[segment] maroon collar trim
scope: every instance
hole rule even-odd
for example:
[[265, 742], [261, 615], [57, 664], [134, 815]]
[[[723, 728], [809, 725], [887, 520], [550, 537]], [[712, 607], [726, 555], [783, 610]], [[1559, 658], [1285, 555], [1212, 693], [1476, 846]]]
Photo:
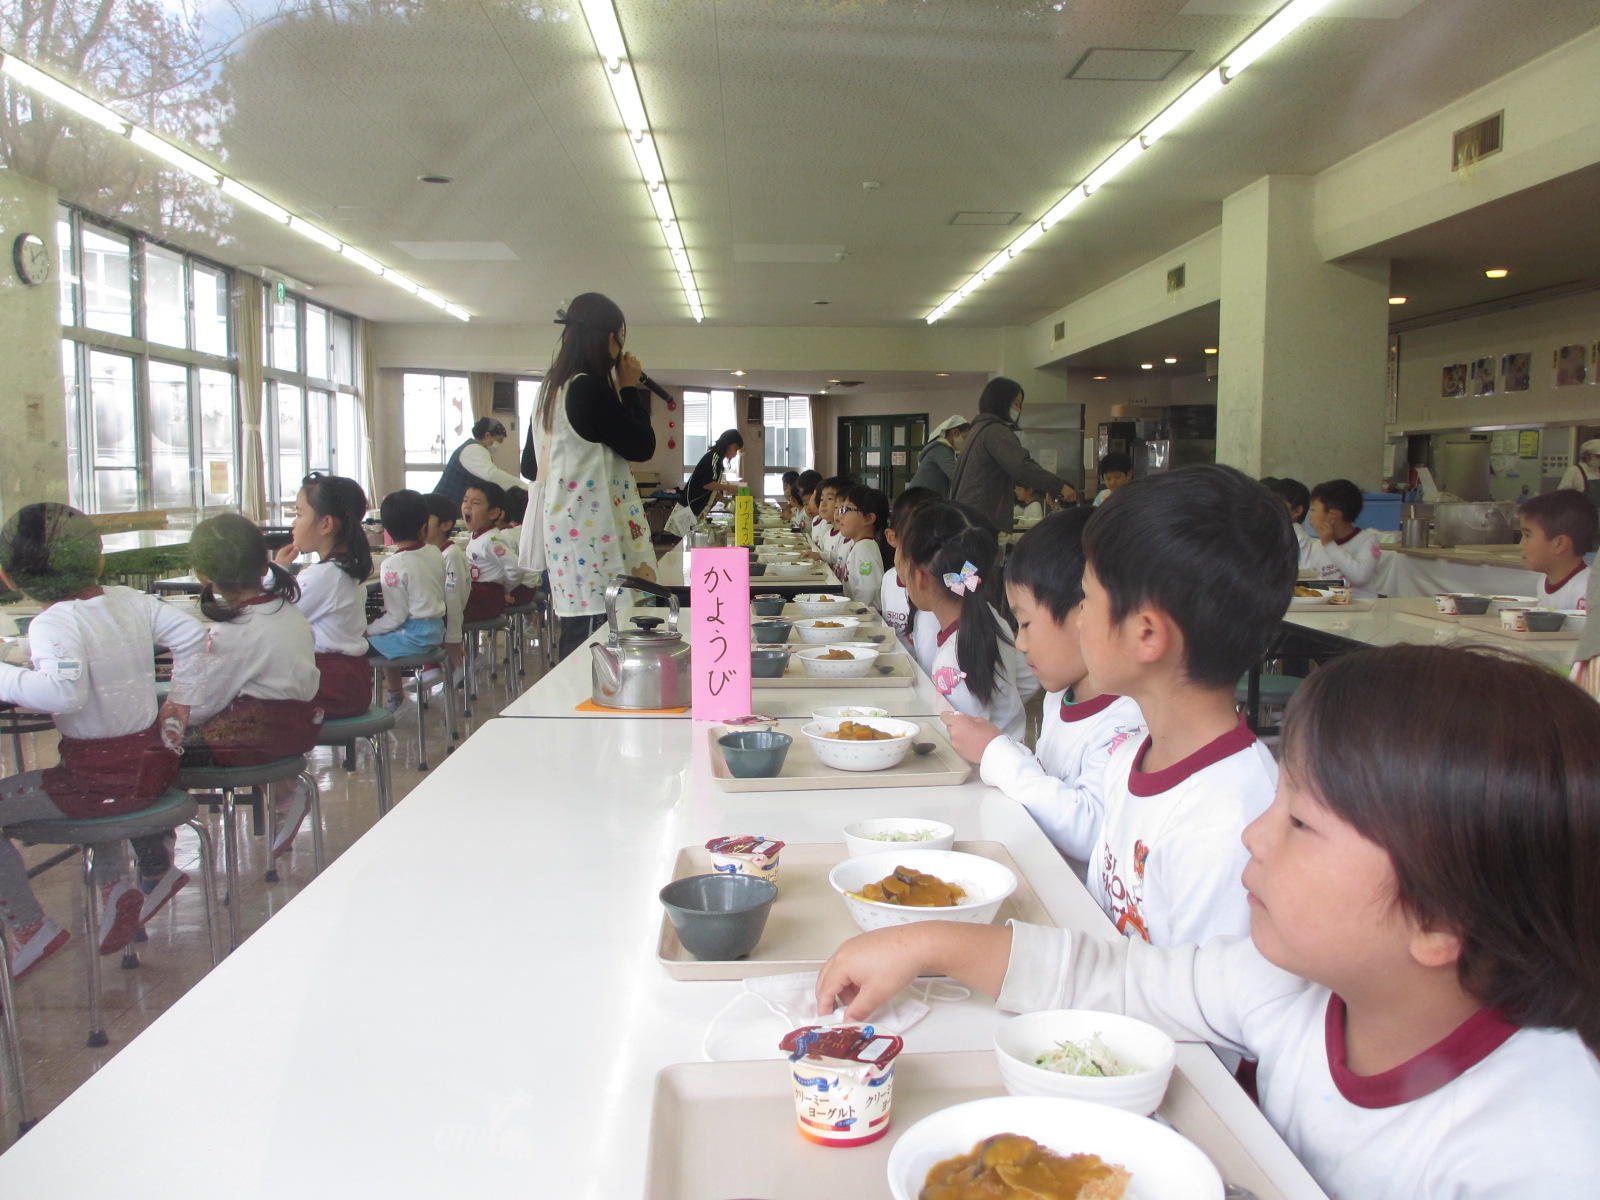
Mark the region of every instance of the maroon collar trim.
[[239, 602], [231, 607], [238, 609], [259, 605], [283, 599], [265, 591], [259, 595]]
[[1344, 538], [1340, 539], [1335, 539], [1334, 544], [1342, 546], [1353, 540], [1358, 535], [1363, 531], [1360, 527], [1353, 527], [1351, 533]]
[[1151, 744], [1151, 737], [1147, 734], [1136, 755], [1134, 767], [1129, 776], [1128, 787], [1132, 795], [1145, 797], [1158, 795], [1170, 790], [1201, 770], [1222, 761], [1254, 744], [1257, 740], [1241, 714], [1235, 728], [1215, 739], [1192, 754], [1169, 767], [1158, 771], [1146, 772], [1139, 768]]
[[1064, 696], [1061, 705], [1060, 717], [1063, 722], [1073, 722], [1083, 720], [1103, 712], [1121, 698], [1117, 694], [1104, 693], [1092, 699], [1079, 703], [1072, 703]]
[[400, 553], [412, 551], [423, 548], [426, 543], [419, 541], [412, 543], [395, 543], [394, 553]]
[[1454, 1081], [1510, 1039], [1519, 1029], [1487, 1008], [1479, 1010], [1444, 1038], [1406, 1062], [1379, 1074], [1361, 1077], [1348, 1068], [1345, 1034], [1345, 1004], [1337, 994], [1330, 994], [1325, 1016], [1325, 1046], [1331, 1077], [1340, 1094], [1353, 1105], [1368, 1109], [1387, 1108], [1419, 1099]]
[[1549, 584], [1547, 579], [1544, 584], [1544, 594], [1553, 595], [1568, 584], [1587, 568], [1587, 564], [1581, 562], [1570, 574], [1554, 585]]
[[938, 634], [936, 640], [936, 646], [941, 647], [958, 631], [960, 624], [960, 619], [958, 618], [948, 626], [941, 629]]

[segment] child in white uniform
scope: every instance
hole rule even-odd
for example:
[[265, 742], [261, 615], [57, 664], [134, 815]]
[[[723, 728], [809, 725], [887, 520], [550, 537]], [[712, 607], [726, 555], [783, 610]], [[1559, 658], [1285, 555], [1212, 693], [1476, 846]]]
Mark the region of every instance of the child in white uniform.
[[1529, 569], [1539, 576], [1531, 587], [1536, 607], [1549, 609], [1586, 610], [1589, 568], [1583, 556], [1594, 551], [1600, 538], [1600, 519], [1593, 503], [1581, 492], [1563, 489], [1528, 499], [1518, 511], [1522, 536], [1519, 545], [1520, 556]]
[[900, 533], [895, 568], [918, 612], [912, 641], [918, 659], [939, 693], [957, 710], [993, 722], [1006, 736], [1021, 739], [1026, 721], [1016, 679], [1016, 663], [1010, 631], [981, 590], [984, 576], [992, 576], [998, 551], [998, 537], [993, 525], [972, 509], [946, 501], [933, 501], [918, 505], [906, 529]]
[[912, 607], [894, 564], [894, 559], [898, 544], [898, 530], [909, 521], [909, 515], [919, 504], [940, 498], [936, 492], [928, 487], [907, 488], [892, 504], [890, 520], [885, 529], [885, 540], [889, 549], [886, 559], [886, 568], [880, 592], [879, 608], [886, 622], [895, 632], [900, 641], [909, 646], [911, 633]]
[[993, 724], [961, 714], [941, 713], [956, 751], [979, 765], [983, 781], [1022, 803], [1064, 856], [1084, 864], [1090, 860], [1104, 820], [1103, 774], [1113, 751], [1131, 737], [1142, 736], [1143, 719], [1136, 702], [1126, 697], [1096, 690], [1084, 664], [1079, 644], [1077, 611], [1082, 600], [1083, 557], [1081, 539], [1090, 511], [1076, 508], [1053, 514], [1020, 540], [1006, 564], [1006, 592], [1018, 626], [1015, 647], [1026, 655], [1026, 663], [1046, 691], [1041, 732], [1036, 750], [1003, 735]]
[[859, 485], [850, 489], [835, 509], [843, 538], [844, 551], [838, 577], [852, 601], [874, 608], [879, 602], [886, 554], [892, 554], [885, 537], [890, 510], [887, 497], [877, 489]]
[[1376, 531], [1357, 527], [1353, 522], [1359, 518], [1364, 502], [1359, 488], [1349, 480], [1337, 479], [1320, 484], [1312, 489], [1308, 521], [1317, 540], [1310, 545], [1303, 564], [1323, 579], [1344, 579], [1351, 589], [1353, 598], [1372, 599], [1378, 595], [1373, 584], [1380, 561], [1380, 545]]
[[[464, 549], [452, 538], [459, 516], [459, 506], [451, 503], [448, 497], [435, 493], [424, 496], [430, 513], [430, 520], [424, 538], [427, 545], [439, 551], [443, 563], [445, 592], [444, 643], [453, 669], [459, 674], [464, 664], [463, 624], [466, 602], [470, 593], [471, 575]], [[423, 673], [421, 682], [429, 686], [443, 676], [432, 667]]]
[[1257, 1057], [1260, 1109], [1329, 1196], [1384, 1200], [1442, 1197], [1506, 1200], [1588, 1194], [1600, 1172], [1600, 1008], [1600, 927], [1594, 920], [1593, 862], [1600, 861], [1600, 708], [1578, 689], [1531, 663], [1467, 649], [1399, 645], [1341, 657], [1310, 676], [1289, 706], [1283, 736], [1284, 771], [1273, 806], [1247, 829], [1251, 937], [1164, 948], [1021, 924], [1005, 928], [927, 922], [852, 939], [826, 965], [817, 984], [821, 1011], [849, 999], [849, 1020], [863, 1019], [918, 975], [949, 975], [997, 996], [1003, 1009], [1103, 1008], [1148, 1020], [1181, 1039], [1206, 1040]]
[[[395, 544], [395, 550], [382, 565], [380, 579], [386, 611], [369, 625], [365, 634], [374, 653], [391, 659], [423, 653], [443, 645], [445, 598], [443, 557], [425, 550], [423, 539], [431, 516], [424, 498], [413, 490], [405, 489], [386, 495], [379, 509], [384, 528]], [[404, 700], [400, 671], [385, 667], [385, 708], [397, 712]]]
[[512, 586], [507, 579], [507, 558], [515, 562], [515, 553], [508, 554], [506, 544], [496, 537], [498, 523], [504, 514], [504, 492], [497, 484], [478, 482], [467, 487], [462, 502], [461, 517], [471, 536], [466, 552], [471, 578], [471, 588], [464, 613], [464, 622], [491, 620], [499, 616], [505, 607], [507, 590]]
[[366, 714], [372, 701], [372, 667], [367, 659], [366, 618], [367, 580], [372, 572], [373, 560], [362, 524], [367, 505], [365, 493], [353, 479], [314, 473], [306, 477], [297, 498], [292, 541], [278, 552], [275, 562], [288, 569], [299, 554], [318, 554], [319, 561], [302, 568], [296, 577], [300, 595], [296, 606], [312, 628], [321, 683], [315, 699], [327, 718], [348, 718]]
[[1297, 544], [1299, 565], [1302, 569], [1307, 567], [1312, 546], [1317, 543], [1306, 530], [1305, 523], [1311, 500], [1310, 493], [1304, 484], [1293, 478], [1266, 477], [1261, 480], [1262, 484], [1280, 498], [1288, 509]]
[[[0, 778], [0, 827], [31, 820], [123, 815], [149, 807], [176, 778], [187, 705], [203, 696], [199, 653], [206, 639], [204, 626], [172, 605], [125, 587], [98, 585], [103, 544], [90, 518], [66, 505], [44, 502], [19, 508], [0, 531], [0, 579], [45, 607], [28, 628], [32, 668], [0, 662], [0, 699], [27, 711], [52, 713], [60, 736], [59, 765]], [[12, 976], [20, 979], [68, 941], [69, 933], [43, 912], [33, 894], [23, 860], [10, 840], [0, 835], [0, 922], [10, 943]], [[99, 952], [110, 955], [126, 946], [141, 925], [188, 880], [181, 871], [164, 881], [159, 900], [146, 910], [147, 899], [127, 881], [123, 846], [112, 843], [94, 847], [94, 882], [101, 890], [101, 922], [97, 932]], [[172, 688], [159, 713], [155, 692], [154, 647], [166, 646], [174, 653]]]

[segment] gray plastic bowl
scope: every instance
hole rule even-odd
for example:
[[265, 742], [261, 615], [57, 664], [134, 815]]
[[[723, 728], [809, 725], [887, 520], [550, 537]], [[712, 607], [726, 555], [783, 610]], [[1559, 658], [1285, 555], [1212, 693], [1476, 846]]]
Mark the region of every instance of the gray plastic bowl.
[[781, 596], [761, 597], [752, 599], [751, 606], [754, 615], [767, 617], [776, 617], [780, 615], [787, 601]]
[[1487, 612], [1490, 604], [1490, 598], [1486, 596], [1468, 595], [1460, 595], [1457, 599], [1458, 612], [1462, 615], [1482, 615]]
[[786, 650], [752, 649], [752, 676], [756, 678], [781, 678], [787, 669], [790, 652]]
[[767, 564], [752, 561], [749, 565], [749, 575], [752, 577], [758, 577], [766, 574]]
[[720, 873], [681, 878], [661, 889], [659, 896], [682, 945], [697, 959], [724, 961], [745, 958], [758, 944], [778, 889], [772, 882], [752, 876]]
[[789, 734], [766, 730], [742, 730], [728, 733], [717, 739], [729, 771], [735, 778], [769, 778], [779, 775], [793, 739]]
[[1529, 632], [1549, 633], [1561, 631], [1566, 619], [1562, 612], [1533, 610], [1526, 614], [1526, 619]]
[[793, 627], [792, 622], [774, 619], [765, 619], [751, 625], [756, 642], [766, 645], [780, 645], [786, 642]]

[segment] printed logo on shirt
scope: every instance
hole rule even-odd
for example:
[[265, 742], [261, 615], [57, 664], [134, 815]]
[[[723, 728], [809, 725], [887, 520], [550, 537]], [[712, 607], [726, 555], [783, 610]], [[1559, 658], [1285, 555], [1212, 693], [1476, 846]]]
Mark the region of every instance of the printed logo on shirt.
[[383, 580], [384, 585], [392, 587], [398, 586], [399, 580], [398, 573], [391, 569], [384, 571]]
[[[1101, 885], [1112, 906], [1111, 915], [1119, 933], [1126, 936], [1130, 933], [1136, 933], [1148, 943], [1150, 938], [1142, 911], [1141, 897], [1131, 893], [1118, 872], [1118, 861], [1114, 853], [1107, 846], [1101, 868]], [[1136, 857], [1137, 880], [1142, 884], [1144, 859]]]
[[506, 552], [505, 547], [496, 541], [493, 545], [493, 551], [496, 556], [503, 558]]
[[50, 669], [51, 673], [61, 680], [68, 681], [77, 681], [81, 676], [82, 672], [81, 663], [76, 660], [68, 659], [56, 659]]
[[859, 566], [860, 574], [865, 575], [871, 575], [873, 570], [870, 562], [863, 561]]
[[480, 578], [480, 569], [475, 563], [469, 566], [469, 572], [471, 580], [476, 581]]

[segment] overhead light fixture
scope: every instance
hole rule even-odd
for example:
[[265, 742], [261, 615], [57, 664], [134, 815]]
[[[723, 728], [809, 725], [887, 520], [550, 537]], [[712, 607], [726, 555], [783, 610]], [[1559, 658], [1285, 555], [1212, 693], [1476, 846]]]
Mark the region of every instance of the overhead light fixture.
[[1510, 273], [1508, 269], [1502, 268], [1494, 268], [1490, 269], [1486, 269], [1484, 273], [1487, 278], [1492, 279], [1501, 279], [1507, 277]]
[[470, 321], [470, 312], [444, 300], [356, 249], [345, 245], [339, 238], [223, 173], [164, 137], [129, 120], [75, 88], [47, 74], [11, 54], [0, 52], [0, 71], [21, 85], [80, 115], [85, 116], [132, 145], [218, 190], [225, 196], [327, 248], [442, 309], [459, 320]]
[[1218, 348], [1204, 348], [1203, 353], [1207, 355], [1217, 355], [1219, 352]]
[[730, 372], [736, 377], [744, 377], [746, 373], [744, 370], [740, 369]]
[[[1327, 4], [1330, 0], [1290, 0], [1252, 33], [1094, 169], [1033, 224], [924, 318], [929, 325], [938, 321], [1046, 233], [1147, 150], [1223, 91], [1227, 84]], [[610, 0], [582, 0], [586, 13], [593, 4], [610, 9]]]
[[1178, 362], [1178, 359], [1175, 357], [1165, 357], [1163, 361], [1167, 364], [1174, 364]]
[[950, 373], [946, 372], [936, 372], [935, 375], [937, 377], [949, 377]]
[[1408, 298], [1404, 296], [1389, 296], [1388, 301], [1389, 305], [1394, 306], [1404, 305]]
[[1104, 375], [1096, 375], [1091, 378], [1097, 381], [1104, 381], [1108, 379], [1108, 376]]
[[1140, 370], [1152, 370], [1155, 364], [1146, 362], [1140, 364]]
[[626, 42], [611, 0], [579, 0], [622, 123], [661, 232], [672, 259], [691, 315], [696, 322], [704, 320], [704, 309], [676, 215], [665, 174], [650, 126]]

